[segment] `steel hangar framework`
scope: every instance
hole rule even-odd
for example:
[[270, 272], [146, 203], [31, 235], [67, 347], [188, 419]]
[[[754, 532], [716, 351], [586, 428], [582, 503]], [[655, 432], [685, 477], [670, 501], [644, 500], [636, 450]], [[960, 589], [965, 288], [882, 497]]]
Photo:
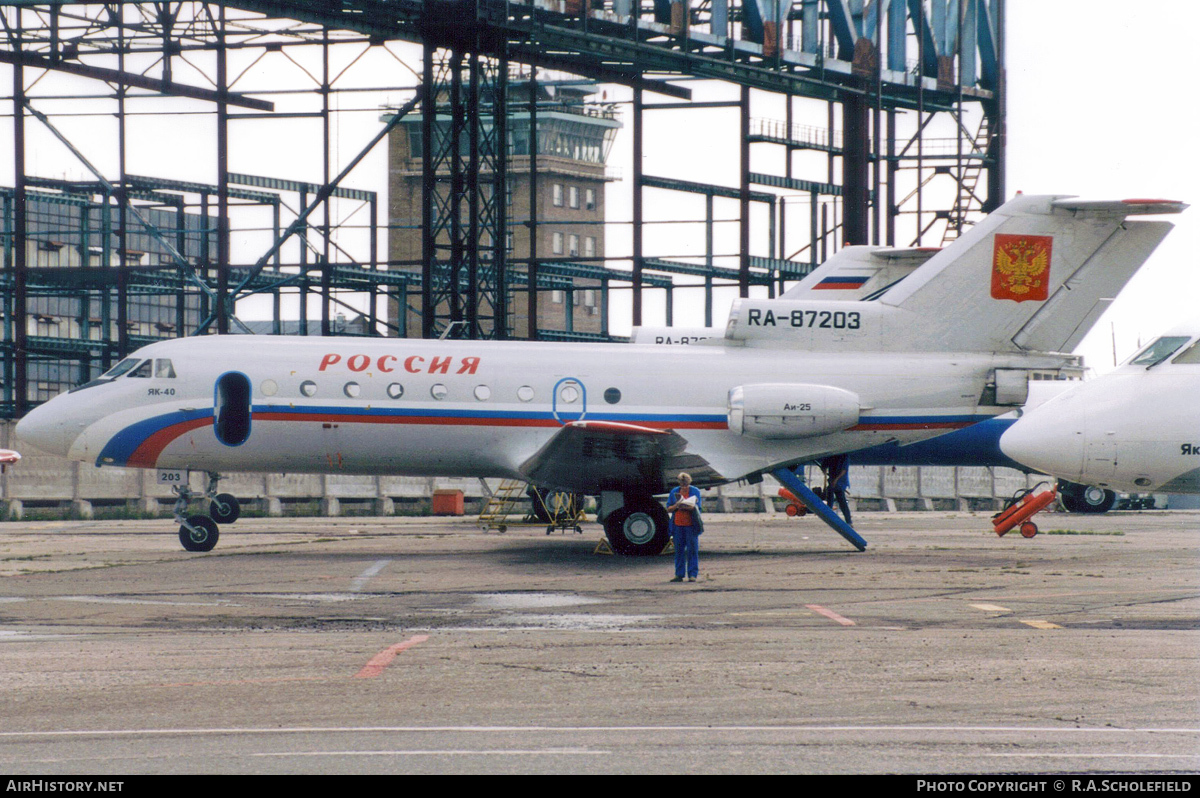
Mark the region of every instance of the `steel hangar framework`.
[[[271, 297], [273, 333], [297, 315], [297, 332], [346, 333], [338, 312], [354, 314], [359, 334], [517, 338], [586, 337], [538, 326], [539, 294], [591, 279], [608, 291], [630, 289], [632, 324], [642, 324], [647, 289], [666, 289], [668, 325], [673, 289], [702, 285], [710, 325], [714, 284], [776, 292], [844, 244], [940, 245], [1004, 199], [1004, 0], [279, 0], [0, 3], [0, 60], [10, 73], [11, 187], [3, 202], [3, 415], [19, 415], [43, 397], [31, 380], [56, 365], [86, 378], [149, 339], [244, 329], [234, 307], [258, 295]], [[621, 250], [592, 259], [531, 251], [514, 258], [508, 232], [544, 226], [535, 202], [520, 218], [509, 211], [510, 119], [521, 112], [532, 130], [527, 166], [533, 187], [546, 152], [538, 132], [543, 105], [535, 89], [510, 102], [510, 79], [520, 64], [530, 85], [562, 73], [617, 87], [633, 151], [627, 180], [629, 216]], [[376, 148], [404, 120], [420, 119], [425, 146], [420, 220], [381, 220], [378, 192], [360, 188]], [[715, 111], [737, 119], [737, 137], [708, 139], [702, 128], [687, 139], [730, 165], [736, 179], [705, 179], [706, 169], [665, 175], [643, 157], [646, 143], [688, 126], [688, 113]], [[289, 174], [238, 168], [245, 143], [271, 138], [307, 143], [312, 153]], [[663, 206], [682, 208], [678, 221], [705, 230], [703, 248], [679, 248], [645, 236]], [[423, 236], [419, 263], [397, 263], [380, 254], [388, 233], [409, 224]], [[140, 175], [129, 163], [148, 147], [179, 149], [172, 174]], [[339, 120], [349, 112], [372, 114], [373, 130], [347, 144]], [[154, 128], [154, 119], [208, 131], [203, 146]], [[129, 310], [148, 297], [171, 310], [170, 320], [132, 318]], [[405, 329], [406, 312], [390, 318], [384, 308], [389, 296], [419, 312], [420, 329]], [[41, 152], [66, 160], [79, 179], [55, 178]], [[519, 291], [529, 304], [525, 328], [514, 325], [508, 308]], [[688, 215], [685, 197], [703, 198], [704, 213]], [[725, 249], [713, 228], [737, 230]], [[57, 313], [74, 318], [74, 324], [44, 325]]]

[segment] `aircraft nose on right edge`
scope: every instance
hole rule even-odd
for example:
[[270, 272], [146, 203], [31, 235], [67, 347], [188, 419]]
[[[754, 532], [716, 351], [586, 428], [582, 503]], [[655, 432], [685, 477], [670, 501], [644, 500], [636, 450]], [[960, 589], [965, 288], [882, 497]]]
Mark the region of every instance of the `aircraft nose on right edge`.
[[42, 452], [67, 457], [74, 438], [57, 412], [48, 403], [34, 409], [25, 415], [16, 425], [15, 432], [18, 439], [29, 443]]
[[1001, 451], [1016, 462], [1033, 469], [1058, 477], [1070, 479], [1080, 479], [1083, 465], [1084, 438], [1081, 420], [1070, 421], [1055, 413], [1046, 413], [1035, 410], [1025, 414], [1002, 435], [999, 442]]

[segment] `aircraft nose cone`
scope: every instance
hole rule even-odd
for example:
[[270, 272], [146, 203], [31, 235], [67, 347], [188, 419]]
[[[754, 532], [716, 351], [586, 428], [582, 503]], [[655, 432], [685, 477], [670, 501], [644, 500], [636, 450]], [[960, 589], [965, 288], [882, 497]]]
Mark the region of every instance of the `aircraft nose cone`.
[[1084, 437], [1082, 418], [1066, 419], [1057, 413], [1043, 412], [1039, 409], [1027, 413], [1008, 429], [1001, 437], [999, 443], [1001, 451], [1011, 459], [1029, 468], [1051, 475], [1067, 479], [1079, 479], [1083, 466]]
[[15, 430], [17, 437], [43, 452], [66, 457], [75, 437], [54, 410], [46, 404], [31, 411], [17, 423]]

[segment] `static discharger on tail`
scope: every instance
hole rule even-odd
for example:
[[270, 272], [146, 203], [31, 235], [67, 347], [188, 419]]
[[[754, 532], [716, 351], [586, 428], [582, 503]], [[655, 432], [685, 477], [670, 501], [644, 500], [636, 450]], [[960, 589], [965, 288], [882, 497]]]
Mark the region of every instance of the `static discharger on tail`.
[[[519, 478], [545, 488], [599, 496], [599, 516], [614, 550], [628, 554], [657, 554], [668, 540], [666, 511], [655, 496], [665, 492], [672, 476], [686, 469], [700, 488], [772, 474], [807, 502], [809, 492], [796, 478], [794, 468], [830, 455], [887, 444], [910, 444], [994, 418], [1025, 403], [1031, 376], [1078, 376], [1083, 364], [1068, 352], [1171, 227], [1165, 222], [1127, 220], [1130, 215], [1179, 212], [1181, 203], [1152, 201], [1090, 203], [1066, 197], [1021, 195], [931, 256], [873, 301], [849, 303], [814, 298], [832, 288], [772, 300], [742, 299], [734, 305], [724, 334], [687, 347], [538, 342], [270, 337], [204, 336], [159, 342], [138, 350], [100, 378], [51, 400], [21, 419], [17, 435], [40, 449], [100, 466], [155, 468], [184, 479], [192, 470], [209, 473], [210, 514], [188, 516], [186, 487], [175, 512], [185, 548], [208, 551], [218, 538], [217, 518], [236, 518], [236, 498], [217, 492], [216, 480], [227, 471]], [[1020, 265], [1022, 286], [1037, 285], [1038, 298], [994, 297], [993, 284], [999, 261]], [[867, 543], [837, 517], [825, 520], [860, 550]], [[1032, 256], [1006, 248], [999, 236], [1024, 237]]]

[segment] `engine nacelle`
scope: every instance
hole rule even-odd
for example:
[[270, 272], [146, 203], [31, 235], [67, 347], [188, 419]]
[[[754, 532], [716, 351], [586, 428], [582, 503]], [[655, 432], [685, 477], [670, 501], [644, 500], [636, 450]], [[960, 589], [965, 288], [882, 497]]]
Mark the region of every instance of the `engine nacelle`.
[[729, 392], [728, 409], [728, 426], [731, 431], [746, 436], [765, 439], [790, 439], [817, 436], [839, 432], [856, 424], [859, 419], [860, 405], [857, 393], [825, 385], [793, 384], [753, 384], [734, 388]]

